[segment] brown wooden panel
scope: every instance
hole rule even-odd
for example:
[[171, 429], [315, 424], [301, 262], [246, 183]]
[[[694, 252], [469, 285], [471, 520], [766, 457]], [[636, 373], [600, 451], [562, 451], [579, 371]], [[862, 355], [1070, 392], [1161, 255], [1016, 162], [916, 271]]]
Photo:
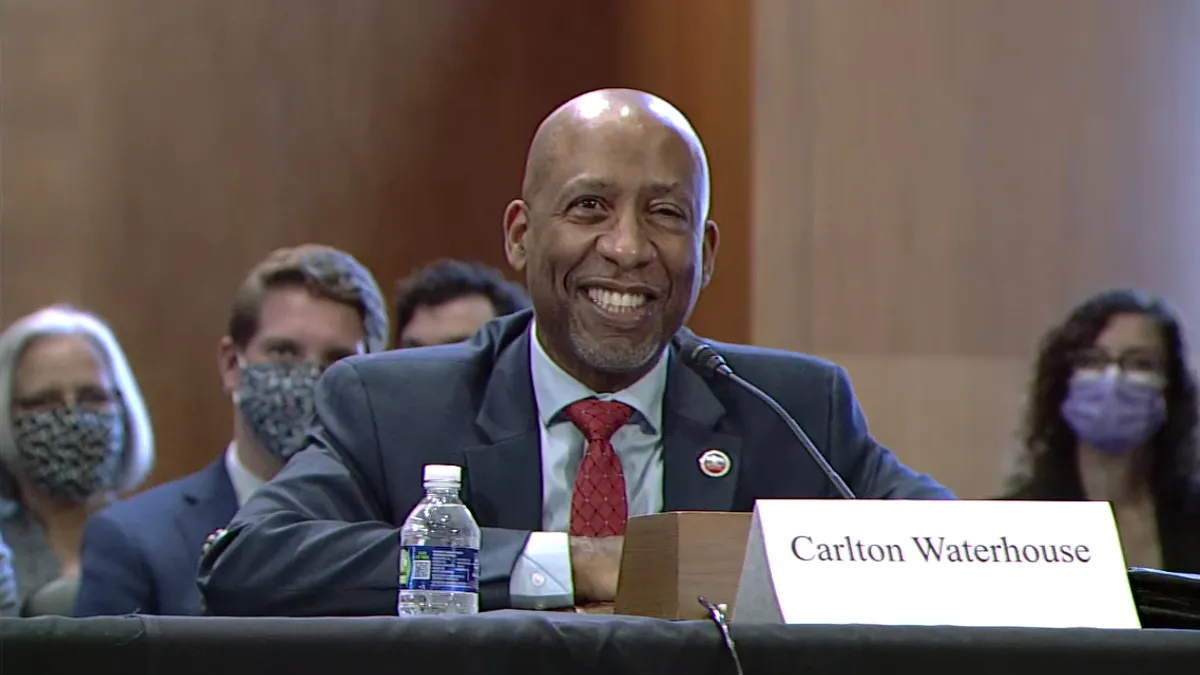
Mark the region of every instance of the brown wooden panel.
[[1171, 298], [1195, 328], [1199, 315], [1200, 192], [1195, 188], [1200, 159], [1200, 3], [1183, 0], [912, 0], [758, 0], [755, 21], [756, 88], [754, 94], [754, 338], [763, 344], [811, 351], [844, 360], [860, 391], [875, 432], [907, 459], [974, 497], [998, 488], [997, 457], [1012, 450], [1025, 374], [1038, 337], [1075, 300], [1109, 285], [1135, 284]]
[[1200, 309], [1194, 293], [1179, 293], [1197, 278], [1191, 259], [1200, 207], [1193, 181], [1200, 152], [1200, 78], [1200, 4], [1183, 0], [1124, 2], [1120, 0], [923, 0], [904, 4], [879, 0], [764, 0], [759, 7], [763, 38], [758, 44], [760, 82], [755, 99], [760, 108], [758, 175], [764, 207], [774, 209], [758, 234], [762, 247], [771, 247], [770, 229], [804, 227], [805, 249], [789, 251], [805, 269], [803, 286], [786, 288], [812, 307], [803, 342], [812, 349], [873, 353], [1023, 355], [1044, 324], [1071, 301], [1103, 284], [1132, 283], [1173, 294], [1193, 312]]
[[667, 98], [688, 116], [707, 148], [713, 184], [711, 217], [717, 221], [722, 235], [713, 282], [703, 293], [690, 326], [700, 334], [727, 341], [746, 342], [750, 340], [750, 195], [752, 67], [752, 2], [724, 0], [621, 0], [617, 1], [619, 85], [648, 90]]
[[[0, 29], [3, 229], [0, 240], [0, 323], [52, 302], [75, 302], [106, 316], [124, 344], [142, 383], [159, 438], [159, 460], [152, 483], [177, 476], [210, 462], [228, 439], [230, 410], [219, 389], [213, 361], [233, 291], [250, 266], [274, 247], [313, 240], [345, 248], [369, 266], [387, 290], [397, 277], [438, 256], [474, 258], [502, 267], [500, 220], [505, 203], [518, 193], [526, 146], [542, 116], [570, 97], [594, 88], [619, 85], [655, 88], [689, 112], [707, 139], [718, 186], [714, 204], [726, 227], [719, 278], [696, 319], [699, 328], [721, 337], [744, 338], [747, 252], [749, 9], [733, 12], [721, 2], [689, 2], [565, 3], [548, 0], [105, 0], [0, 0]], [[706, 40], [638, 23], [685, 13], [684, 24], [711, 34]], [[705, 53], [715, 42], [726, 54]], [[706, 79], [718, 67], [721, 81]]]
[[237, 2], [130, 0], [2, 0], [4, 230], [0, 258], [0, 306], [6, 321], [47, 303], [71, 300], [107, 317], [128, 351], [144, 388], [160, 442], [156, 481], [194, 470], [214, 457], [228, 440], [230, 408], [220, 393], [213, 360], [234, 289], [250, 266], [273, 247], [310, 240], [344, 247], [370, 266], [385, 288], [410, 269], [440, 255], [474, 258], [501, 265], [501, 210], [519, 187], [525, 146], [539, 118], [563, 99], [611, 80], [610, 52], [575, 48], [612, 28], [611, 12], [601, 4], [570, 5], [532, 0], [363, 0], [246, 0]]

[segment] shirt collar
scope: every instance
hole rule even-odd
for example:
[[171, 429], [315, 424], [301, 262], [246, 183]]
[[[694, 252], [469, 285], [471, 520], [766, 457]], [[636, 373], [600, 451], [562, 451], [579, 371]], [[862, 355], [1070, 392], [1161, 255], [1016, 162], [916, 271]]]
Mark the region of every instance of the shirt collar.
[[568, 405], [584, 399], [594, 398], [621, 402], [633, 408], [652, 429], [653, 433], [660, 434], [663, 402], [666, 386], [670, 350], [666, 348], [652, 370], [627, 388], [611, 394], [598, 394], [568, 374], [546, 354], [538, 339], [536, 320], [530, 322], [530, 364], [533, 386], [539, 419], [546, 429], [559, 420], [558, 416]]
[[225, 455], [225, 466], [234, 490], [239, 508], [243, 506], [257, 489], [265, 483], [253, 474], [242, 464], [238, 455], [236, 443], [232, 442], [227, 447]]

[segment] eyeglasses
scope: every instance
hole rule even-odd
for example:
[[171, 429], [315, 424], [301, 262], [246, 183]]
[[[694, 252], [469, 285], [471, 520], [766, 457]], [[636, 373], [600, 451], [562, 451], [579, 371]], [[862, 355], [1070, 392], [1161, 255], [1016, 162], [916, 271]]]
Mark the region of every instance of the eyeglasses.
[[730, 632], [729, 626], [726, 618], [724, 605], [715, 605], [707, 597], [700, 596], [696, 599], [704, 607], [709, 618], [717, 627], [723, 641], [733, 661], [736, 675], [743, 675], [740, 659]]
[[1073, 355], [1073, 365], [1076, 370], [1102, 371], [1113, 365], [1128, 373], [1161, 373], [1165, 370], [1164, 358], [1155, 352], [1142, 349], [1133, 349], [1114, 355], [1102, 349], [1094, 348], [1079, 351]]

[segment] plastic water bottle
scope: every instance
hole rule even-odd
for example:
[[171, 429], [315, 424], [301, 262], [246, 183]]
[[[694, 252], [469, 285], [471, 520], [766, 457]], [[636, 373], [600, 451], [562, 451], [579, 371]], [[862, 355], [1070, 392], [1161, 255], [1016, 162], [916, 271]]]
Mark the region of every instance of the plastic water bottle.
[[424, 469], [425, 496], [409, 515], [400, 531], [399, 589], [397, 611], [400, 616], [471, 614], [478, 612], [478, 556], [481, 534], [474, 517], [460, 499], [461, 467], [448, 465], [427, 465]]

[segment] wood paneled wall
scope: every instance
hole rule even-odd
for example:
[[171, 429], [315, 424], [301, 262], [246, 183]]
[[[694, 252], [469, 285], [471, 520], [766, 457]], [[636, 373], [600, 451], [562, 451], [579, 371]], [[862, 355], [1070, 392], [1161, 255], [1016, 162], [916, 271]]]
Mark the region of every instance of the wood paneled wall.
[[230, 408], [220, 391], [213, 360], [234, 290], [250, 266], [274, 247], [312, 240], [345, 248], [369, 266], [385, 288], [414, 267], [440, 256], [472, 258], [501, 266], [501, 211], [518, 190], [526, 146], [540, 117], [571, 96], [606, 85], [657, 89], [688, 112], [709, 144], [716, 184], [715, 213], [726, 225], [719, 276], [695, 318], [697, 328], [720, 338], [748, 340], [749, 144], [750, 4], [708, 0], [624, 0], [608, 3], [565, 3], [552, 0], [170, 0], [0, 0], [0, 115], [3, 216], [0, 228], [0, 324], [52, 302], [73, 302], [107, 317], [128, 352], [150, 407], [160, 447], [153, 483], [195, 470], [216, 456], [229, 438]]
[[751, 125], [753, 94], [752, 72], [753, 2], [737, 0], [618, 0], [617, 58], [622, 83], [659, 94], [676, 104], [688, 115], [707, 148], [713, 184], [711, 217], [719, 224], [721, 238], [713, 282], [706, 288], [690, 326], [700, 334], [734, 342], [750, 342], [751, 334], [749, 294], [750, 280]]
[[1200, 3], [1185, 0], [757, 0], [755, 50], [752, 316], [755, 342], [824, 355], [847, 366], [876, 435], [911, 465], [930, 471], [965, 497], [995, 495], [1016, 442], [1018, 416], [1037, 339], [1075, 300], [1107, 286], [1133, 284], [1168, 296], [1192, 322], [1200, 318], [1200, 189]]
[[1101, 287], [1129, 282], [1169, 296], [1193, 322], [1200, 317], [1200, 225], [1200, 126], [1200, 5], [1190, 0], [756, 0], [615, 0], [600, 4], [546, 0], [243, 0], [235, 3], [206, 0], [0, 0], [0, 161], [0, 323], [57, 300], [77, 303], [108, 317], [130, 354], [149, 401], [160, 443], [155, 482], [196, 469], [216, 455], [228, 436], [229, 407], [219, 391], [212, 358], [233, 291], [248, 267], [275, 246], [315, 240], [346, 248], [370, 266], [384, 286], [421, 263], [446, 254], [502, 265], [499, 224], [502, 207], [518, 188], [525, 147], [540, 116], [573, 94], [604, 86], [632, 86], [659, 92], [688, 113], [708, 146], [714, 179], [714, 214], [724, 234], [716, 279], [703, 298], [692, 326], [713, 337], [810, 351], [847, 365], [877, 436], [915, 466], [933, 472], [966, 497], [994, 494], [1009, 456], [1034, 341], [1072, 301]]

